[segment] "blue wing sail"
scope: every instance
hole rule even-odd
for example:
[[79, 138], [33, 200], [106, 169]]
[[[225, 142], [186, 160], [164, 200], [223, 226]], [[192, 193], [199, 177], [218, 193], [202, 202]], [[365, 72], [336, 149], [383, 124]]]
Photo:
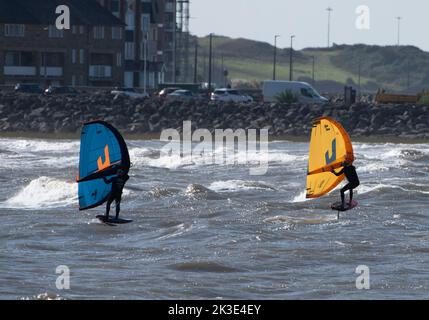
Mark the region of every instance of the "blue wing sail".
[[84, 210], [96, 207], [104, 203], [108, 198], [111, 192], [111, 184], [106, 184], [102, 178], [101, 179], [97, 179], [86, 181], [80, 182], [78, 185], [79, 202], [79, 206], [80, 210]]
[[114, 176], [119, 168], [123, 169], [128, 173], [130, 166], [130, 162], [128, 150], [124, 140], [120, 134], [114, 127], [107, 123], [102, 121], [94, 121], [84, 125], [81, 135], [81, 140], [79, 170], [79, 175], [77, 179], [78, 185], [79, 206], [80, 210], [84, 210], [96, 207], [104, 203], [110, 195], [111, 189], [111, 184], [106, 184], [103, 178], [109, 179]]

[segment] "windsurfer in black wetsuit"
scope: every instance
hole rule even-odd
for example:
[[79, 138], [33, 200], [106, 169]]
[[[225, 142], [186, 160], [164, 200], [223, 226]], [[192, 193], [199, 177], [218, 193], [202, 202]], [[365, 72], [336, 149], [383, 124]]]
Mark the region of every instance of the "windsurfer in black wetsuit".
[[345, 193], [348, 189], [350, 192], [350, 200], [349, 204], [351, 205], [353, 197], [353, 189], [357, 188], [360, 184], [360, 182], [357, 174], [356, 169], [352, 164], [352, 162], [350, 159], [346, 159], [344, 163], [343, 164], [343, 169], [339, 172], [338, 173], [334, 170], [330, 171], [337, 176], [341, 176], [343, 174], [345, 175], [348, 181], [348, 185], [347, 183], [340, 191], [341, 195], [342, 208], [344, 209], [345, 205]]
[[107, 201], [106, 208], [106, 213], [105, 217], [107, 221], [109, 218], [110, 207], [113, 201], [115, 201], [116, 205], [116, 219], [120, 218], [119, 217], [120, 209], [120, 205], [123, 189], [126, 182], [128, 181], [129, 177], [125, 172], [123, 169], [118, 169], [117, 174], [118, 175], [110, 179], [109, 180], [104, 177], [103, 178], [105, 183], [108, 184], [112, 183], [112, 190], [110, 195]]

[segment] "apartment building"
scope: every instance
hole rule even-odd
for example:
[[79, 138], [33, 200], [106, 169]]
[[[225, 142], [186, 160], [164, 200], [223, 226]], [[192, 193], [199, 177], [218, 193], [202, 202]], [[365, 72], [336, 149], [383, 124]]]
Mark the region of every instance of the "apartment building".
[[[124, 67], [126, 67], [125, 52], [125, 24], [108, 10], [94, 0], [0, 0], [0, 84], [14, 84], [18, 82], [40, 83], [45, 86], [52, 84], [57, 85], [88, 86], [109, 86], [122, 85], [124, 81]], [[55, 25], [57, 15], [55, 11], [58, 5], [66, 5], [70, 8], [71, 28], [67, 30], [58, 30]]]
[[174, 43], [176, 16], [175, 12], [176, 4], [176, 0], [96, 0], [102, 5], [108, 9], [117, 17], [125, 23], [124, 66], [124, 85], [127, 87], [141, 87], [154, 88], [160, 83], [169, 82], [173, 81], [174, 57]]
[[124, 41], [124, 87], [131, 87], [154, 88], [159, 83], [164, 81], [164, 65], [163, 46], [161, 41], [163, 28], [162, 21], [163, 1], [157, 0], [97, 0], [101, 5], [110, 10], [112, 14], [122, 20], [125, 24]]

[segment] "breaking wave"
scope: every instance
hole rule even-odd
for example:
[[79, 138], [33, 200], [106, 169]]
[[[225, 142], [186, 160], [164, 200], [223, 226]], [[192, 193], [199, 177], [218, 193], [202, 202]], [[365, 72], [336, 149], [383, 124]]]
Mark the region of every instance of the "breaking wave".
[[78, 150], [80, 146], [80, 142], [75, 140], [53, 141], [40, 140], [26, 139], [0, 139], [0, 149], [16, 152], [63, 152], [68, 151], [72, 152]]
[[249, 152], [241, 151], [225, 154], [225, 148], [218, 148], [212, 152], [205, 152], [201, 154], [188, 154], [184, 155], [175, 153], [169, 154], [161, 152], [159, 149], [141, 148], [133, 148], [129, 150], [132, 163], [136, 166], [146, 166], [158, 168], [175, 169], [183, 167], [192, 166], [196, 167], [212, 165], [223, 165], [229, 162], [251, 166], [261, 163], [266, 163], [270, 164], [279, 163], [291, 163], [299, 161], [306, 161], [308, 157], [300, 155], [293, 155], [277, 150]]
[[208, 188], [217, 192], [230, 192], [248, 190], [270, 190], [275, 191], [276, 189], [275, 187], [267, 183], [259, 181], [254, 181], [234, 180], [229, 180], [225, 181], [216, 181], [212, 183]]
[[57, 208], [77, 204], [77, 194], [78, 188], [77, 183], [65, 181], [47, 177], [40, 177], [32, 181], [15, 195], [0, 205], [7, 208], [28, 209]]

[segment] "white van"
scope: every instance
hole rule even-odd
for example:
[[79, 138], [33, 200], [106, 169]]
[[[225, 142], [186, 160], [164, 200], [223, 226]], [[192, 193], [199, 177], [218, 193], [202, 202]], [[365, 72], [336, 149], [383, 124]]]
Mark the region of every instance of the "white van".
[[288, 91], [292, 92], [299, 102], [304, 103], [324, 104], [329, 100], [323, 97], [309, 84], [305, 82], [287, 81], [272, 81], [268, 80], [263, 82], [263, 94], [264, 102], [276, 102], [276, 97], [283, 92]]

